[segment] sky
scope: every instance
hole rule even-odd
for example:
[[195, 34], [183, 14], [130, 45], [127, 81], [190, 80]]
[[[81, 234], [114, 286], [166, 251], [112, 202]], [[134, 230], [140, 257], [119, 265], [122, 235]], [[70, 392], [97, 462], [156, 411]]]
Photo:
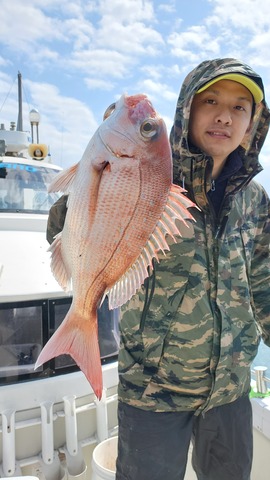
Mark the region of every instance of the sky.
[[[49, 145], [52, 162], [66, 168], [79, 161], [90, 139], [101, 122], [105, 109], [124, 93], [129, 94], [144, 93], [148, 95], [154, 106], [164, 119], [169, 132], [172, 125], [176, 103], [181, 85], [187, 73], [202, 61], [222, 57], [234, 57], [250, 65], [264, 80], [266, 99], [270, 105], [270, 26], [269, 1], [251, 0], [115, 0], [0, 0], [1, 21], [0, 38], [0, 120], [8, 129], [10, 121], [17, 121], [17, 72], [21, 72], [23, 81], [23, 96], [24, 130], [30, 131], [29, 111], [34, 108], [40, 112], [39, 141]], [[260, 161], [265, 170], [257, 176], [270, 195], [270, 132], [260, 156]]]

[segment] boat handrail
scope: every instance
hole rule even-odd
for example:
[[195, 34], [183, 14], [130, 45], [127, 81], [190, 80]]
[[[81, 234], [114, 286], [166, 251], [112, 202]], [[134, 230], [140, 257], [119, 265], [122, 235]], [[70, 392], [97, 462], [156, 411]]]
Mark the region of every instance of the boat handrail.
[[270, 392], [270, 378], [266, 377], [265, 372], [267, 371], [267, 367], [263, 366], [255, 366], [251, 371], [252, 377], [255, 377], [256, 389], [257, 393], [264, 394], [268, 393], [269, 390]]

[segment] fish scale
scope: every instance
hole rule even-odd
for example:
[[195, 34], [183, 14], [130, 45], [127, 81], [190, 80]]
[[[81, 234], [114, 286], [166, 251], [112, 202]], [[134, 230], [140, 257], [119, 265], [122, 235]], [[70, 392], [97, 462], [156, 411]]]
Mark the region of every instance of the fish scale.
[[165, 124], [145, 95], [139, 94], [132, 96], [123, 95], [113, 107], [90, 141], [80, 162], [59, 174], [50, 186], [50, 191], [61, 191], [69, 195], [67, 213], [63, 230], [55, 239], [50, 248], [52, 273], [65, 291], [72, 285], [73, 300], [66, 317], [40, 353], [36, 367], [61, 354], [70, 354], [86, 376], [98, 398], [102, 396], [102, 374], [98, 342], [97, 319], [97, 308], [107, 294], [110, 308], [115, 308], [127, 302], [141, 286], [147, 276], [154, 257], [158, 260], [158, 253], [169, 249], [166, 239], [167, 234], [173, 238], [182, 233], [175, 225], [176, 218], [185, 223], [193, 218], [188, 208], [196, 206], [183, 193], [183, 188], [172, 184], [172, 165], [171, 152]]

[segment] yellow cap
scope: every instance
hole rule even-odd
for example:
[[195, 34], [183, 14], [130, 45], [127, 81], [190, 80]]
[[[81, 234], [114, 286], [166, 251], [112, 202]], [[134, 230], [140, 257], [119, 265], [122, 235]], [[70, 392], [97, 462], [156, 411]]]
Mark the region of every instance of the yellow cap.
[[239, 73], [230, 73], [228, 74], [221, 75], [217, 77], [216, 77], [208, 82], [204, 85], [196, 92], [197, 94], [202, 92], [212, 85], [221, 80], [231, 80], [239, 83], [246, 87], [251, 93], [253, 96], [254, 100], [256, 104], [261, 102], [263, 100], [264, 96], [263, 92], [256, 82], [249, 77]]

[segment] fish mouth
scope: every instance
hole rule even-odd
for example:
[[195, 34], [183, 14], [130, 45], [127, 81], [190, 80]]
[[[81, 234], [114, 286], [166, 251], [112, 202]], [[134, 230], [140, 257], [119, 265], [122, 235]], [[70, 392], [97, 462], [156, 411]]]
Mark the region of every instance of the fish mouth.
[[[110, 153], [113, 157], [120, 158], [133, 158], [133, 156], [131, 156], [126, 153], [118, 153], [114, 151], [107, 145], [105, 145], [106, 148]], [[109, 161], [105, 161], [107, 162], [103, 162], [106, 163], [110, 163]]]
[[[99, 131], [99, 137], [101, 142], [106, 149], [113, 157], [120, 158], [133, 158], [133, 156], [132, 155], [128, 155], [126, 152], [124, 153], [114, 151], [103, 139]], [[105, 168], [107, 163], [111, 163], [107, 161], [106, 161], [102, 163], [106, 164], [105, 165], [104, 169]]]

